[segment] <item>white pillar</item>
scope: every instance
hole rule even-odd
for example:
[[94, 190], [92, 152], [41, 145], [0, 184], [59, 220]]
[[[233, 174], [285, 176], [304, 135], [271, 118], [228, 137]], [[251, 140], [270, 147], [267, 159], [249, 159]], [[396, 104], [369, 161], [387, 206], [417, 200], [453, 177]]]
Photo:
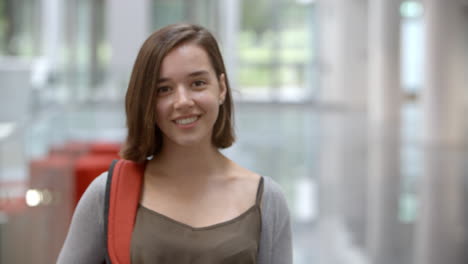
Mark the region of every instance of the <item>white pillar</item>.
[[343, 169], [340, 176], [342, 185], [340, 189], [341, 195], [342, 213], [351, 238], [354, 244], [359, 247], [364, 247], [366, 236], [366, 223], [367, 203], [368, 197], [367, 193], [368, 177], [373, 175], [368, 175], [367, 144], [367, 136], [366, 117], [363, 112], [348, 112], [343, 115], [343, 129], [341, 133], [343, 149], [339, 155], [343, 155]]
[[401, 243], [406, 241], [398, 234], [402, 231], [398, 221], [400, 190], [400, 127], [398, 122], [387, 122], [381, 126], [371, 126], [369, 140], [368, 190], [367, 235], [366, 246], [370, 263], [377, 263], [381, 264], [394, 263], [407, 263], [397, 258], [403, 257], [394, 253]]
[[[145, 0], [131, 1], [123, 0], [109, 0], [107, 3], [107, 29], [111, 52], [110, 71], [109, 77], [118, 85], [123, 87], [118, 87], [125, 91], [128, 83], [133, 65], [139, 50], [144, 41], [151, 32], [150, 28], [151, 16], [151, 0]], [[116, 92], [121, 95], [121, 91]]]
[[364, 109], [366, 105], [367, 91], [367, 0], [361, 0], [352, 1], [346, 0], [318, 0], [319, 32], [319, 51], [320, 73], [321, 83], [320, 87], [321, 91], [319, 101], [325, 104], [342, 105], [355, 108]]
[[42, 7], [41, 14], [43, 28], [42, 37], [42, 52], [46, 59], [48, 68], [52, 73], [56, 73], [59, 61], [58, 62], [60, 53], [59, 53], [61, 41], [60, 37], [62, 30], [62, 16], [60, 15], [64, 13], [62, 1], [56, 0], [43, 0], [41, 7]]
[[369, 86], [368, 107], [369, 118], [370, 122], [375, 122], [379, 123], [389, 119], [394, 120], [398, 120], [400, 115], [400, 108], [402, 95], [400, 81], [400, 8], [401, 0], [369, 0], [369, 75], [368, 82]]
[[424, 75], [425, 79], [422, 96], [422, 104], [424, 116], [423, 137], [424, 142], [436, 145], [448, 145], [455, 146], [465, 141], [464, 127], [466, 118], [464, 100], [466, 96], [466, 85], [464, 75], [466, 71], [467, 63], [464, 59], [467, 47], [464, 46], [463, 36], [465, 35], [466, 27], [463, 23], [463, 9], [460, 0], [424, 0], [425, 12], [424, 16], [425, 26], [425, 37], [426, 47]]
[[320, 148], [319, 193], [320, 213], [318, 225], [320, 245], [320, 255], [321, 263], [340, 263], [347, 260], [352, 256], [357, 258], [360, 253], [358, 248], [364, 245], [366, 212], [366, 182], [367, 174], [365, 170], [365, 141], [365, 119], [362, 115], [344, 114], [340, 112], [330, 112], [321, 114], [320, 128], [322, 133]]
[[[468, 63], [468, 31], [465, 30], [463, 36], [464, 37], [463, 46], [467, 48], [465, 48], [465, 52], [464, 61]], [[464, 11], [464, 18], [462, 23], [465, 25], [465, 28], [468, 27], [468, 0], [466, 0], [465, 3], [465, 5], [463, 9]], [[463, 83], [468, 83], [468, 67], [467, 65], [464, 69], [464, 75], [463, 73], [464, 79]], [[465, 105], [468, 105], [468, 91], [465, 95]]]
[[343, 188], [343, 174], [345, 161], [344, 148], [344, 139], [343, 134], [345, 130], [343, 117], [336, 113], [330, 113], [328, 114], [322, 114], [321, 129], [323, 136], [321, 140], [320, 149], [319, 190], [320, 197], [319, 202], [319, 207], [320, 215], [318, 225], [318, 229], [321, 263], [338, 263], [339, 259], [342, 255], [340, 244], [340, 240], [347, 231], [345, 227], [344, 215], [342, 203], [344, 199]]
[[[351, 113], [337, 111], [332, 113], [323, 114], [322, 131], [324, 137], [322, 141], [320, 155], [321, 164], [320, 179], [320, 207], [319, 234], [321, 243], [320, 256], [324, 263], [333, 262], [340, 262], [344, 259], [348, 259], [357, 251], [355, 247], [364, 242], [364, 225], [366, 206], [365, 200], [366, 172], [362, 170], [365, 159], [359, 159], [359, 149], [360, 144], [365, 137], [365, 122], [362, 118], [361, 111]], [[317, 0], [319, 48], [318, 58], [320, 63], [320, 87], [319, 102], [326, 105], [342, 106], [360, 110], [364, 110], [366, 106], [367, 90], [367, 0], [361, 0], [351, 1], [347, 0]], [[353, 159], [349, 159], [349, 155], [354, 155]], [[343, 239], [348, 243], [343, 245]]]
[[369, 95], [367, 103], [369, 137], [368, 142], [369, 157], [368, 168], [368, 201], [367, 224], [367, 237], [366, 246], [370, 263], [393, 263], [400, 262], [395, 254], [395, 250], [400, 242], [398, 234], [401, 229], [398, 224], [398, 219], [400, 184], [400, 129], [401, 88], [400, 81], [400, 10], [401, 0], [369, 0], [369, 35], [368, 39], [369, 51], [368, 90]]
[[242, 4], [240, 0], [222, 0], [219, 6], [220, 16], [220, 22], [221, 27], [219, 31], [220, 37], [220, 43], [225, 63], [226, 71], [228, 72], [229, 80], [230, 84], [232, 88], [238, 88], [237, 83], [238, 75], [237, 77], [238, 61], [238, 44], [237, 46], [240, 27], [240, 16], [241, 4]]
[[31, 63], [25, 59], [22, 59], [18, 57], [2, 57], [0, 60], [0, 80], [1, 85], [0, 108], [0, 122], [14, 122], [20, 124], [25, 124], [29, 119], [32, 113], [31, 108]]
[[422, 141], [424, 145], [424, 168], [420, 194], [420, 212], [418, 216], [418, 224], [415, 234], [415, 264], [466, 263], [467, 231], [467, 220], [464, 185], [466, 173], [464, 163], [465, 152], [467, 140], [466, 135], [466, 110], [465, 99], [467, 95], [465, 77], [467, 67], [465, 42], [463, 40], [467, 26], [463, 21], [463, 12], [462, 1], [456, 0], [424, 0], [425, 12], [424, 16], [425, 24], [426, 59], [424, 72], [425, 80], [422, 98], [423, 120], [424, 118]]
[[466, 188], [466, 170], [464, 165], [466, 152], [450, 149], [436, 148], [431, 150], [426, 149], [424, 160], [424, 168], [422, 181], [420, 187], [419, 199], [420, 203], [414, 242], [415, 259], [414, 264], [420, 264], [459, 263], [466, 263], [467, 258], [466, 251], [468, 238], [467, 227]]

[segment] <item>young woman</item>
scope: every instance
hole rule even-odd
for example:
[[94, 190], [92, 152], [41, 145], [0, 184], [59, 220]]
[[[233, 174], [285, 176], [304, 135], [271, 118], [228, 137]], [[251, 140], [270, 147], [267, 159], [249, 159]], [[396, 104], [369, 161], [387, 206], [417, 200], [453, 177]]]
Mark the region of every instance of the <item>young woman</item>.
[[[120, 199], [113, 203], [113, 184], [117, 183], [115, 172], [103, 173], [89, 186], [76, 208], [67, 238], [58, 259], [58, 263], [163, 263], [181, 264], [190, 263], [234, 263], [287, 264], [292, 263], [291, 233], [289, 213], [281, 188], [271, 179], [257, 174], [241, 167], [223, 155], [219, 150], [231, 146], [234, 141], [232, 96], [223, 60], [215, 38], [203, 27], [186, 24], [177, 24], [165, 27], [154, 33], [145, 41], [136, 59], [126, 97], [126, 108], [128, 136], [121, 154], [127, 165], [137, 167], [141, 176], [135, 176], [139, 190], [134, 209], [127, 209], [132, 193], [120, 193]], [[114, 240], [120, 236], [119, 231], [129, 229], [126, 247], [114, 246]], [[113, 221], [113, 209], [130, 218], [130, 221]], [[130, 173], [119, 173], [131, 186], [134, 181]], [[117, 260], [112, 254], [125, 253], [123, 258]]]

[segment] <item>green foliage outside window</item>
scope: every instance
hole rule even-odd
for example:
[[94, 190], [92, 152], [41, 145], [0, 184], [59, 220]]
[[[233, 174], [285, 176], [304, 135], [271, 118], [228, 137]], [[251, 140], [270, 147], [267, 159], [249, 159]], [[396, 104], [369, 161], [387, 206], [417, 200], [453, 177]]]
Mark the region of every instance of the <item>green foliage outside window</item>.
[[301, 87], [306, 85], [304, 75], [308, 74], [307, 70], [312, 61], [314, 48], [312, 45], [313, 41], [311, 33], [313, 5], [300, 5], [291, 0], [275, 0], [276, 4], [268, 0], [252, 1], [243, 1], [242, 9], [241, 30], [239, 37], [238, 48], [239, 60], [238, 78], [240, 86], [246, 89], [268, 89], [268, 87], [289, 86]]

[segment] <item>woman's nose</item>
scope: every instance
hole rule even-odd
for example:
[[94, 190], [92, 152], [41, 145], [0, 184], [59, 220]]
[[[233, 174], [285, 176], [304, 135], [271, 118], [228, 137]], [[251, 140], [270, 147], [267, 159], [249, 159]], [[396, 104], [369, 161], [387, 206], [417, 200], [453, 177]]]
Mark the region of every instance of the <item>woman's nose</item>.
[[193, 102], [191, 94], [189, 90], [184, 87], [178, 87], [176, 91], [176, 94], [174, 103], [174, 107], [176, 108], [189, 107], [193, 106], [194, 102]]

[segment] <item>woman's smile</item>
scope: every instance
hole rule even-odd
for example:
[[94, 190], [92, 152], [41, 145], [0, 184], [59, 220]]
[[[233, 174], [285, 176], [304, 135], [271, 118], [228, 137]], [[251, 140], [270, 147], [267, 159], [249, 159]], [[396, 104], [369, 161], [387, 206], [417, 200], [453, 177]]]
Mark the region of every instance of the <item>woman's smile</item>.
[[184, 129], [192, 128], [196, 126], [197, 122], [201, 116], [197, 115], [193, 115], [195, 116], [190, 116], [182, 117], [175, 119], [174, 122], [177, 126], [178, 127]]

